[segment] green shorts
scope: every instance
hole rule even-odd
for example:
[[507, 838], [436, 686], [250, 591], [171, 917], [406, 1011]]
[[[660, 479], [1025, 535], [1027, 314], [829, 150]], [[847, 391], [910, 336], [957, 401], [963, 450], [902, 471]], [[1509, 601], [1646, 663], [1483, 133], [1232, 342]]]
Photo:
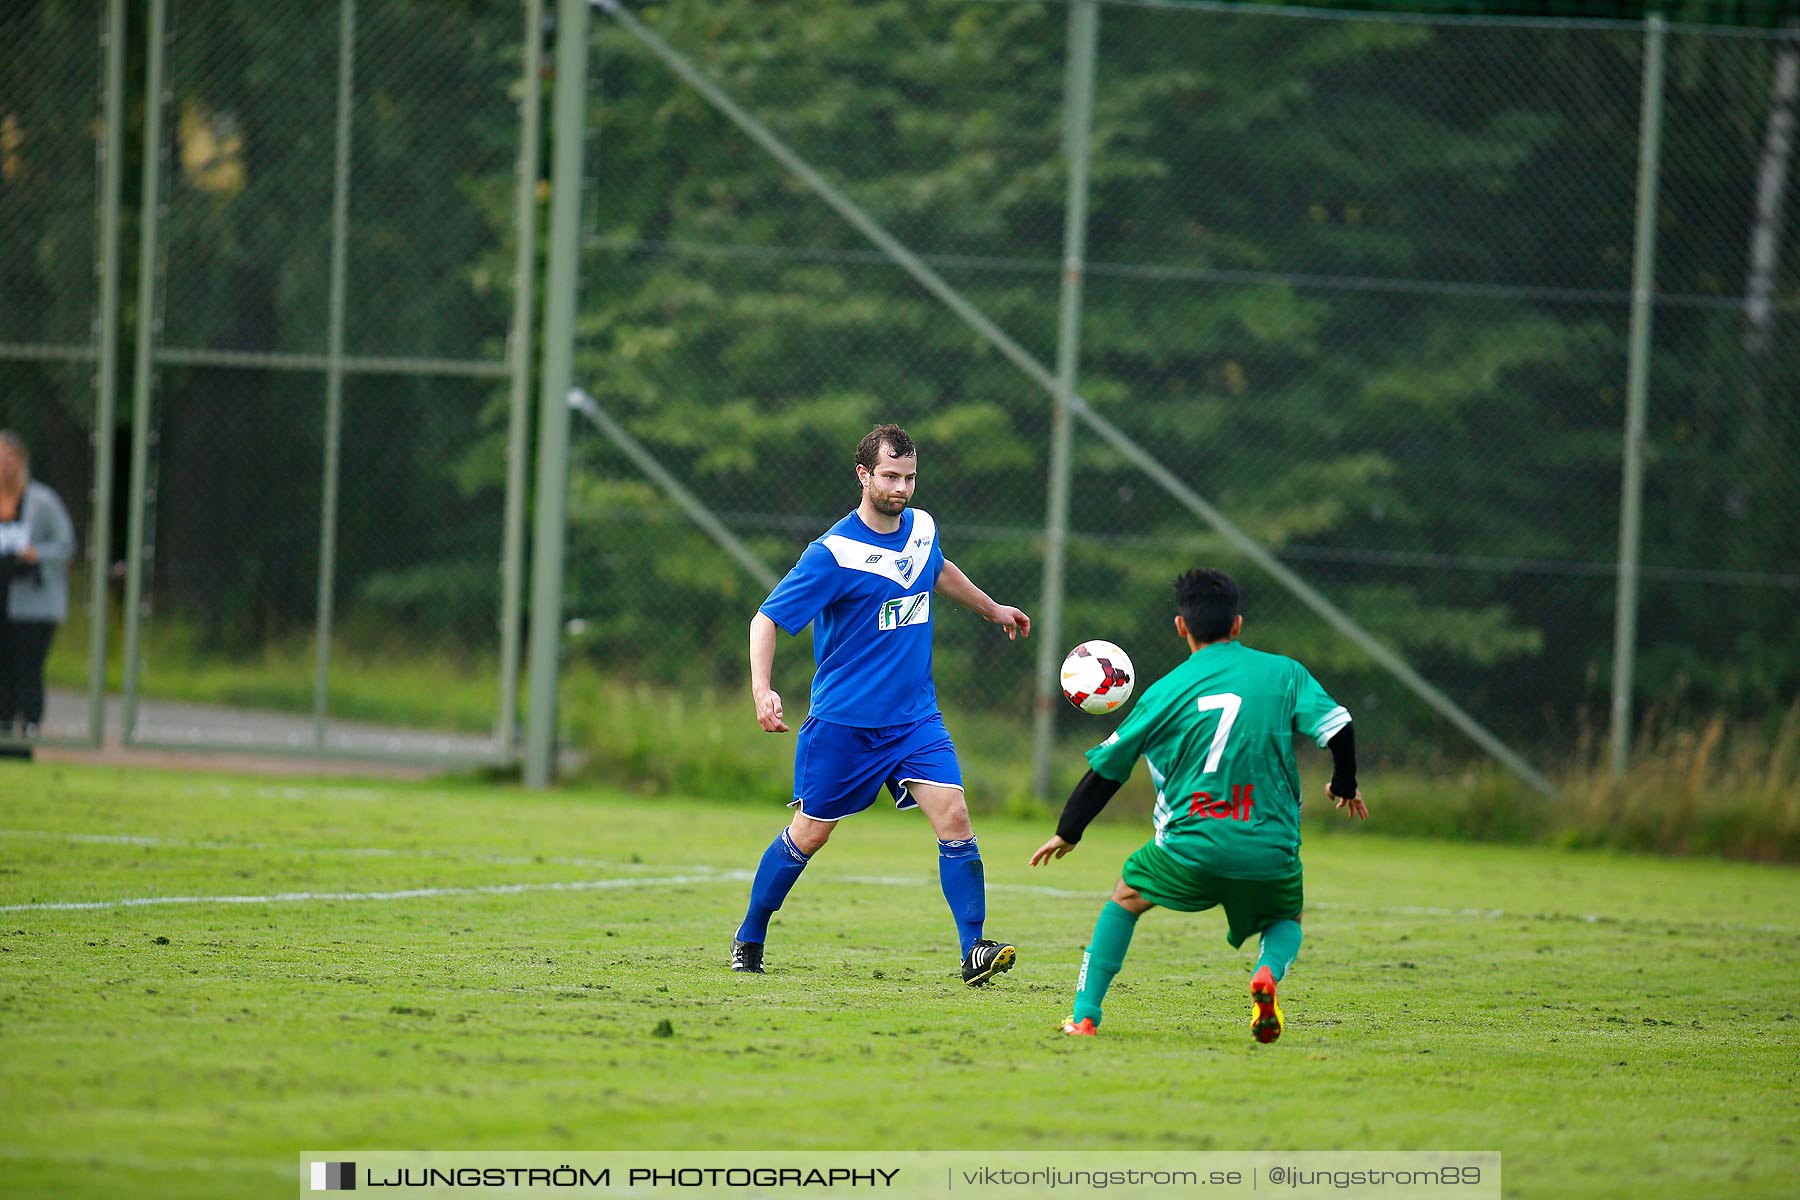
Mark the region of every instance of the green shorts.
[[1197, 912], [1223, 905], [1228, 923], [1227, 940], [1234, 948], [1279, 920], [1297, 920], [1303, 908], [1303, 872], [1297, 870], [1289, 877], [1271, 880], [1233, 879], [1201, 871], [1184, 864], [1152, 840], [1131, 855], [1122, 868], [1122, 880], [1155, 905], [1183, 912]]

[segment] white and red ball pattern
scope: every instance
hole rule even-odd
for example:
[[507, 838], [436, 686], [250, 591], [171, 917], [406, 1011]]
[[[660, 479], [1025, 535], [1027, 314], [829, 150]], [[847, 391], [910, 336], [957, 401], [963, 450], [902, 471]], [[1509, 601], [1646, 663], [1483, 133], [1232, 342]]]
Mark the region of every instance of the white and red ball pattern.
[[1103, 714], [1115, 711], [1129, 699], [1135, 686], [1135, 671], [1128, 655], [1116, 644], [1102, 640], [1090, 640], [1077, 645], [1066, 657], [1061, 668], [1061, 684], [1065, 697], [1073, 704], [1090, 714]]

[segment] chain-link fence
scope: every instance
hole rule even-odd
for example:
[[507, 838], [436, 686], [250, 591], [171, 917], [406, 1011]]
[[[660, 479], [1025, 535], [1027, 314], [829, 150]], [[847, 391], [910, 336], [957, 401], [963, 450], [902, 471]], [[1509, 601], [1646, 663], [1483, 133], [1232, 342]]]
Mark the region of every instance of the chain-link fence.
[[[1175, 663], [1167, 580], [1201, 560], [1243, 577], [1253, 641], [1306, 659], [1372, 728], [1376, 753], [1458, 759], [1481, 728], [1537, 766], [1605, 731], [1619, 601], [1623, 434], [1635, 395], [1648, 401], [1634, 686], [1638, 712], [1780, 713], [1799, 689], [1800, 469], [1796, 120], [1800, 43], [1794, 32], [1618, 22], [1483, 20], [1191, 3], [608, 3], [595, 5], [575, 382], [592, 397], [573, 437], [565, 655], [608, 675], [742, 691], [744, 625], [768, 583], [856, 499], [850, 449], [874, 421], [900, 420], [922, 444], [920, 505], [938, 514], [949, 554], [985, 589], [1042, 617], [1053, 594], [1067, 601], [1049, 656], [1091, 635], [1123, 642], [1149, 678]], [[529, 286], [541, 3], [348, 0], [306, 10], [229, 0], [34, 0], [0, 16], [0, 422], [21, 430], [79, 526], [74, 609], [52, 652], [52, 735], [90, 741], [110, 726], [132, 743], [489, 758], [510, 755], [521, 625]], [[1040, 655], [951, 610], [939, 619], [936, 677], [952, 715], [1022, 744]], [[1073, 396], [1067, 533], [1051, 519], [1059, 362]], [[798, 711], [804, 645], [783, 648], [777, 674]], [[1655, 239], [1643, 239], [1639, 168], [1654, 157]], [[1076, 163], [1082, 238], [1069, 240]], [[1053, 706], [1067, 736], [1095, 727]], [[1070, 102], [1091, 77], [1091, 114]]]
[[[1636, 690], [1640, 710], [1688, 706], [1735, 715], [1778, 714], [1800, 690], [1800, 413], [1795, 410], [1800, 280], [1792, 73], [1800, 45], [1794, 33], [1606, 22], [1463, 20], [1180, 3], [1100, 4], [1091, 122], [1068, 130], [1072, 6], [1022, 3], [668, 3], [599, 7], [577, 381], [628, 438], [577, 428], [569, 598], [597, 661], [742, 688], [745, 623], [765, 589], [642, 470], [648, 455], [778, 574], [856, 501], [851, 449], [874, 421], [899, 420], [921, 444], [918, 504], [938, 515], [947, 554], [994, 596], [1036, 612], [1042, 605], [1057, 352], [1079, 351], [1064, 616], [1055, 651], [1097, 635], [1125, 644], [1148, 679], [1177, 662], [1167, 581], [1201, 561], [1241, 575], [1252, 643], [1301, 657], [1374, 729], [1372, 752], [1417, 760], [1466, 755], [1442, 719], [1483, 726], [1535, 765], [1605, 734], [1617, 598], [1640, 161], [1659, 155], [1647, 391], [1648, 428]], [[938, 617], [936, 676], [948, 710], [1031, 719], [1034, 656], [962, 614]], [[1077, 345], [1060, 338], [1068, 135], [1083, 140], [1091, 164]], [[801, 696], [805, 650], [783, 643], [776, 683]], [[1659, 116], [1644, 101], [1651, 40], [1663, 41]], [[956, 301], [998, 326], [1002, 347]], [[1393, 654], [1345, 636], [1348, 621]], [[872, 239], [858, 212], [899, 244]]]
[[[104, 135], [123, 95], [116, 68], [109, 82], [108, 52], [119, 32], [106, 5], [8, 5], [0, 14], [0, 227], [0, 427], [17, 431], [30, 451], [32, 477], [55, 489], [77, 527], [78, 551], [71, 568], [71, 619], [57, 635], [57, 650], [73, 667], [64, 682], [77, 686], [44, 712], [46, 734], [87, 740], [95, 732], [99, 688], [81, 686], [90, 676], [92, 581], [107, 561], [94, 550], [106, 500], [95, 476], [104, 457], [101, 397], [107, 379], [101, 360], [108, 316], [102, 312], [105, 207], [102, 180], [108, 167], [118, 172], [120, 148]], [[10, 736], [15, 713], [0, 714], [0, 739]]]
[[[512, 753], [521, 600], [529, 285], [536, 203], [536, 129], [541, 3], [345, 0], [325, 6], [269, 6], [241, 0], [159, 0], [127, 6], [38, 0], [0, 16], [0, 371], [0, 418], [33, 442], [35, 474], [63, 492], [109, 586], [75, 611], [52, 656], [48, 736], [93, 740], [100, 731], [78, 711], [83, 689], [99, 714], [100, 659], [82, 658], [81, 631], [110, 607], [112, 726], [131, 744], [424, 758], [505, 759]], [[100, 119], [104, 53], [125, 42], [141, 106], [129, 131]], [[95, 220], [96, 163], [135, 155], [133, 224]], [[116, 466], [122, 484], [113, 537], [94, 537], [95, 474]], [[97, 330], [124, 327], [130, 372], [96, 380]], [[103, 312], [94, 281], [104, 263], [124, 264], [126, 300]], [[89, 445], [111, 413], [116, 382], [122, 436]]]

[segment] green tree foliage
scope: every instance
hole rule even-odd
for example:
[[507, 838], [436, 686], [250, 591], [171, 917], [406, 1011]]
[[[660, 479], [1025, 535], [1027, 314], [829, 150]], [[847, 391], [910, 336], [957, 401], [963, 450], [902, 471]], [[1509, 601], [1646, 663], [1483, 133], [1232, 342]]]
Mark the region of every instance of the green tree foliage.
[[[1595, 698], [1610, 655], [1610, 560], [1614, 557], [1642, 41], [1638, 32], [1354, 21], [1121, 7], [1103, 9], [1080, 386], [1091, 403], [1458, 697], [1500, 723], [1532, 728]], [[617, 28], [600, 31], [597, 163], [579, 371], [601, 402], [753, 539], [778, 569], [854, 500], [848, 450], [873, 420], [901, 419], [922, 442], [920, 503], [940, 514], [950, 552], [990, 589], [1030, 606], [1037, 593], [1049, 400]], [[1045, 361], [1052, 361], [1061, 237], [1062, 6], [873, 3], [745, 6], [677, 0], [640, 10], [648, 22]], [[1672, 48], [1668, 192], [1685, 215], [1664, 217], [1667, 292], [1718, 297], [1739, 289], [1756, 150], [1766, 121], [1771, 44], [1689, 37]], [[654, 641], [669, 670], [739, 674], [741, 627], [757, 591], [718, 555], [701, 571], [671, 550], [687, 531], [640, 536], [641, 522], [680, 523], [606, 446], [591, 443], [576, 510], [576, 594], [615, 653], [642, 634], [641, 603], [708, 616], [706, 633]], [[1200, 558], [1240, 567], [1217, 539], [1091, 438], [1076, 456], [1068, 637], [1106, 635], [1134, 647], [1151, 672], [1171, 662], [1166, 580]], [[1710, 445], [1657, 444], [1687, 467], [1646, 548], [1651, 565], [1713, 567], [1722, 497], [1684, 499], [1736, 477], [1725, 424]], [[1705, 300], [1698, 329], [1659, 341], [1653, 428], [1677, 431], [1685, 409], [1741, 371], [1740, 317]], [[1250, 572], [1257, 640], [1309, 656], [1350, 695], [1392, 692], [1361, 658]], [[1023, 710], [1030, 660], [951, 620], [940, 625], [939, 676], [968, 699]], [[1712, 696], [1762, 701], [1796, 682], [1796, 656], [1779, 650], [1755, 677], [1716, 678]], [[1711, 589], [1685, 583], [1649, 622], [1669, 644], [1706, 609]], [[1765, 526], [1735, 560], [1751, 571], [1800, 560], [1800, 543]], [[1649, 653], [1653, 691], [1727, 646], [1697, 639], [1682, 667]], [[1751, 623], [1764, 637], [1797, 632], [1785, 605]], [[1792, 423], [1770, 418], [1766, 448], [1794, 446]], [[1791, 345], [1769, 357], [1770, 377], [1792, 378]]]

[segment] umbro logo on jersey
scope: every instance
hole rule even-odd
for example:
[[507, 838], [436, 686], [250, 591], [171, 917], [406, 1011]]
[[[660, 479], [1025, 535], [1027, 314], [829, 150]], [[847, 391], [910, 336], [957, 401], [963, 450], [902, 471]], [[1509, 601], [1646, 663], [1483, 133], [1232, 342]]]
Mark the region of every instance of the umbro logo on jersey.
[[864, 561], [868, 564], [873, 564], [881, 561], [882, 555], [878, 554], [874, 554], [867, 557]]
[[878, 628], [883, 631], [889, 631], [906, 626], [927, 623], [930, 616], [930, 592], [922, 592], [914, 595], [895, 598], [884, 602], [878, 611]]

